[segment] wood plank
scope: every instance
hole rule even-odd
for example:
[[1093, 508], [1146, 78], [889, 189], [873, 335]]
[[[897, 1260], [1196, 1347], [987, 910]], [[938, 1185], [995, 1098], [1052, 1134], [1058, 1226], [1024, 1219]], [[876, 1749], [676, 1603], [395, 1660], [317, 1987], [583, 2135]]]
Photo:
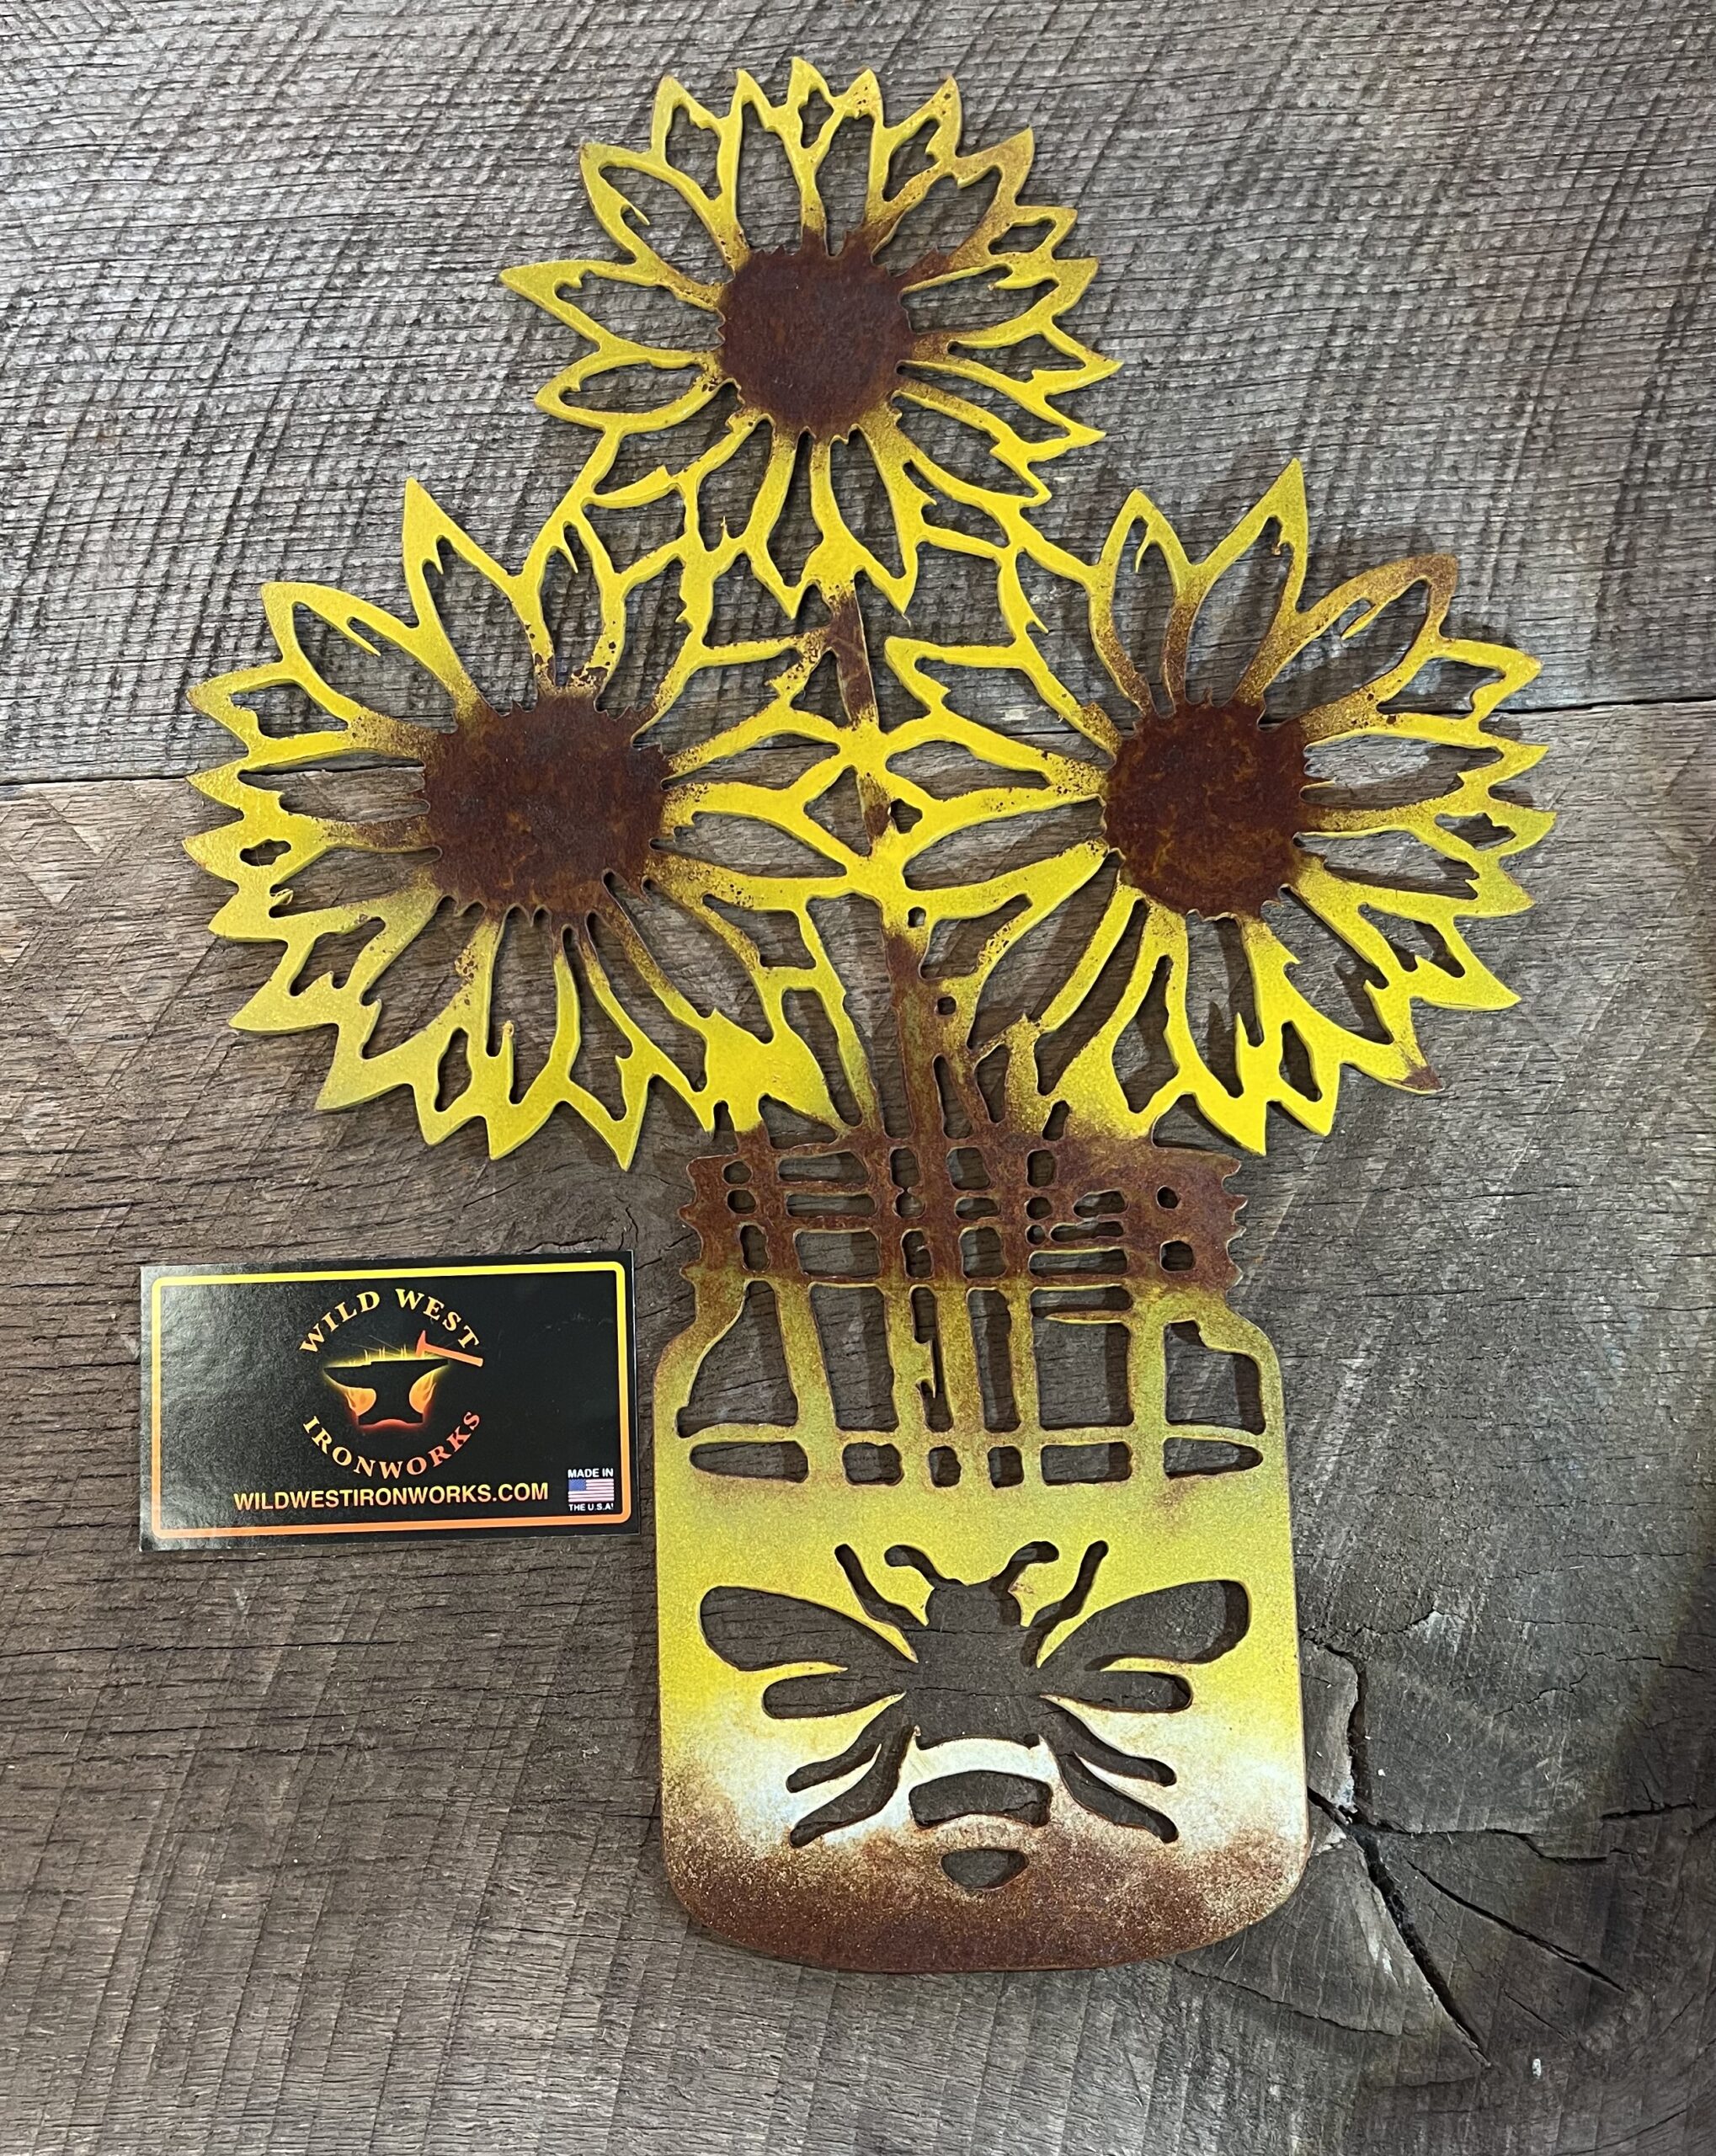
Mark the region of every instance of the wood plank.
[[[1127, 366], [1085, 404], [1107, 442], [1061, 467], [1060, 531], [1088, 544], [1135, 483], [1212, 542], [1296, 452], [1304, 456], [1328, 578], [1427, 543], [1464, 556], [1468, 620], [1539, 654], [1543, 705], [1708, 694], [1708, 504], [1716, 427], [1703, 388], [1716, 340], [1708, 224], [1716, 161], [1710, 16], [1668, 0], [1584, 6], [1576, 19], [1476, 0], [1450, 14], [1340, 0], [1263, 19], [1243, 0], [1201, 8], [1195, 35], [1159, 11], [1126, 27], [1090, 7], [957, 0], [931, 11], [894, 0], [818, 19], [808, 46], [831, 75], [877, 64], [901, 101], [957, 75], [974, 141], [1034, 125], [1044, 195], [1079, 206], [1082, 237], [1105, 265], [1082, 313], [1086, 334]], [[568, 337], [494, 284], [500, 266], [575, 251], [594, 237], [574, 179], [577, 142], [639, 140], [656, 78], [668, 69], [714, 97], [738, 63], [778, 71], [805, 24], [779, 1], [752, 10], [746, 35], [721, 11], [605, 4], [546, 12], [478, 0], [402, 32], [392, 8], [292, 1], [260, 18], [226, 1], [137, 17], [107, 0], [38, 2], [16, 15], [9, 236], [0, 237], [3, 353], [16, 420], [0, 448], [0, 489], [15, 571], [0, 600], [11, 660], [0, 678], [0, 775], [47, 778], [184, 771], [212, 752], [182, 696], [186, 683], [261, 654], [256, 585], [277, 574], [344, 579], [381, 599], [397, 592], [398, 486], [413, 471], [498, 552], [516, 552], [572, 475], [580, 437], [531, 409], [533, 391], [571, 355]]]
[[[1405, 12], [1381, 0], [1179, 12], [886, 0], [834, 12], [465, 4], [408, 19], [381, 5], [29, 0], [9, 18], [0, 339], [15, 424], [0, 433], [1, 638], [0, 1105], [0, 1365], [13, 1372], [0, 1546], [0, 2147], [33, 2156], [323, 2151], [1021, 2152], [1023, 2156], [1701, 2156], [1716, 2141], [1712, 1572], [1711, 702], [1713, 20], [1668, 1]], [[1085, 403], [1107, 441], [1059, 467], [1058, 531], [1087, 545], [1137, 482], [1207, 542], [1298, 452], [1305, 456], [1322, 581], [1421, 544], [1463, 554], [1463, 623], [1538, 653], [1539, 798], [1563, 819], [1527, 871], [1540, 910], [1483, 939], [1524, 1005], [1505, 1020], [1433, 1026], [1441, 1101], [1354, 1091], [1326, 1141], [1282, 1128], [1250, 1190], [1239, 1304], [1277, 1342], [1292, 1424], [1317, 1857], [1292, 1903], [1242, 1938], [1173, 1962], [1083, 1974], [886, 1981], [766, 1962], [691, 1929], [663, 1882], [655, 1832], [652, 1577], [647, 1541], [151, 1558], [135, 1554], [136, 1266], [147, 1259], [627, 1242], [637, 1252], [645, 1366], [689, 1312], [679, 1209], [690, 1130], [660, 1118], [630, 1177], [567, 1123], [498, 1164], [468, 1134], [428, 1153], [400, 1101], [316, 1117], [321, 1044], [228, 1032], [259, 960], [203, 935], [213, 894], [178, 848], [204, 809], [171, 776], [221, 752], [181, 700], [185, 683], [261, 653], [256, 584], [287, 572], [396, 598], [399, 482], [415, 471], [499, 552], [515, 553], [573, 470], [578, 438], [530, 407], [566, 340], [493, 284], [498, 267], [584, 244], [573, 146], [638, 137], [659, 72], [716, 94], [740, 63], [775, 79], [797, 45], [834, 76], [872, 63], [902, 101], [958, 74], [974, 141], [1033, 125], [1044, 195], [1075, 203], [1103, 270], [1081, 321], [1126, 368]]]
[[637, 1252], [645, 1366], [687, 1312], [677, 1207], [688, 1134], [663, 1125], [628, 1177], [568, 1124], [498, 1164], [464, 1137], [427, 1152], [396, 1099], [335, 1118], [310, 1113], [321, 1048], [225, 1028], [260, 958], [203, 936], [213, 893], [177, 845], [207, 809], [177, 782], [25, 786], [0, 800], [0, 941], [10, 1022], [0, 1041], [0, 1359], [13, 1373], [0, 1582], [0, 1725], [7, 1727], [0, 2107], [8, 2149], [124, 2151], [171, 2138], [186, 2150], [549, 2148], [722, 2152], [877, 2148], [1480, 2156], [1502, 2148], [1695, 2156], [1713, 2124], [1700, 2030], [1716, 1908], [1712, 1764], [1709, 984], [1688, 965], [1711, 928], [1706, 712], [1690, 706], [1546, 718], [1559, 825], [1531, 867], [1539, 906], [1485, 943], [1527, 1001], [1509, 1019], [1434, 1027], [1443, 1099], [1357, 1091], [1330, 1140], [1295, 1136], [1242, 1174], [1252, 1196], [1238, 1301], [1277, 1342], [1288, 1385], [1319, 1851], [1295, 1900], [1241, 1939], [1171, 1963], [1066, 1976], [885, 1980], [831, 1976], [752, 1957], [690, 1929], [662, 1881], [655, 1837], [648, 1544], [284, 1550], [199, 1560], [134, 1554], [135, 1267], [145, 1260], [628, 1242]]

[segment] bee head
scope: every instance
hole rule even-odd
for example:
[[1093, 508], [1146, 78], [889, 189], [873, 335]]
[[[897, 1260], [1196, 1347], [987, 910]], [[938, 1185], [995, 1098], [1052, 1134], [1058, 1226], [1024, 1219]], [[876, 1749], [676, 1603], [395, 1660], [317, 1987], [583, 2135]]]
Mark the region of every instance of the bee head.
[[1054, 1561], [1059, 1555], [1054, 1545], [1042, 1540], [1023, 1546], [993, 1577], [972, 1583], [949, 1578], [941, 1573], [923, 1552], [909, 1545], [894, 1545], [885, 1553], [888, 1565], [914, 1568], [930, 1582], [931, 1591], [926, 1605], [925, 1621], [930, 1630], [989, 1630], [1022, 1622], [1022, 1614], [1011, 1590], [1020, 1574], [1031, 1565]]

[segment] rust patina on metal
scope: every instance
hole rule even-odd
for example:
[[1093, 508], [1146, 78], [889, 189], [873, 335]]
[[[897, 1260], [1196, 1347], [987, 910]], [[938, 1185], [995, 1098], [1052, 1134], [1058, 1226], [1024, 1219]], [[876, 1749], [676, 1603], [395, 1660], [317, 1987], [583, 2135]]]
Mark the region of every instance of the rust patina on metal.
[[[989, 1119], [976, 1094], [950, 1087], [925, 1137], [869, 1126], [781, 1150], [754, 1137], [693, 1165], [696, 1319], [663, 1359], [657, 1401], [666, 1855], [675, 1888], [706, 1922], [754, 1944], [858, 1968], [1057, 1966], [1183, 1948], [1254, 1919], [1287, 1892], [1302, 1861], [1304, 1825], [1278, 1378], [1265, 1339], [1227, 1308], [1239, 1198], [1231, 1157], [1146, 1144], [1110, 1151], [1068, 1130], [1053, 1138]], [[691, 1412], [699, 1370], [746, 1324], [745, 1364], [781, 1368], [792, 1405], [780, 1424], [711, 1422]], [[1170, 1342], [1194, 1361], [1244, 1372], [1226, 1423], [1218, 1406], [1170, 1397]], [[843, 1413], [829, 1358], [835, 1353], [885, 1373], [859, 1416]], [[1056, 1339], [1102, 1350], [1069, 1391]]]
[[935, 271], [934, 263], [893, 275], [877, 263], [866, 235], [854, 232], [832, 254], [820, 237], [807, 232], [796, 249], [763, 250], [750, 254], [727, 285], [719, 306], [721, 363], [744, 403], [789, 436], [808, 434], [825, 440], [848, 435], [868, 415], [886, 405], [919, 345], [903, 295]]
[[[1448, 628], [1455, 564], [1442, 554], [1383, 563], [1309, 596], [1308, 508], [1296, 465], [1202, 556], [1141, 492], [1123, 503], [1096, 560], [1072, 555], [1040, 528], [1052, 460], [1096, 436], [1065, 404], [1111, 368], [1068, 323], [1096, 265], [1066, 252], [1074, 213], [1029, 201], [1030, 136], [966, 150], [954, 86], [891, 122], [873, 75], [838, 90], [799, 61], [778, 98], [743, 74], [725, 110], [663, 83], [646, 149], [589, 146], [580, 169], [610, 252], [505, 273], [583, 342], [539, 402], [589, 436], [589, 457], [516, 569], [502, 565], [414, 486], [403, 515], [404, 611], [311, 584], [264, 594], [279, 656], [195, 692], [242, 752], [196, 782], [232, 816], [191, 849], [234, 889], [215, 927], [280, 954], [238, 1023], [333, 1033], [324, 1106], [408, 1086], [427, 1139], [476, 1121], [499, 1154], [568, 1111], [629, 1165], [653, 1095], [677, 1098], [711, 1139], [691, 1168], [693, 1320], [663, 1354], [654, 1395], [664, 1851], [674, 1887], [700, 1919], [758, 1949], [857, 1969], [1060, 1967], [1183, 1951], [1255, 1921], [1292, 1889], [1307, 1833], [1281, 1378], [1269, 1341], [1228, 1305], [1239, 1199], [1226, 1153], [1156, 1142], [1170, 1110], [1260, 1151], [1275, 1110], [1327, 1131], [1347, 1071], [1421, 1090], [1420, 1008], [1497, 1009], [1511, 999], [1466, 940], [1468, 924], [1526, 905], [1508, 865], [1548, 824], [1516, 790], [1539, 753], [1493, 723], [1534, 662]], [[487, 701], [441, 612], [441, 574], [455, 558], [503, 598], [530, 658], [531, 690], [509, 709]], [[287, 805], [287, 777], [360, 758], [421, 773], [421, 798], [370, 820]], [[441, 1008], [390, 1047], [377, 1034], [397, 962], [450, 910], [465, 938]], [[1194, 662], [1201, 627], [1256, 567], [1276, 595], [1251, 647], [1218, 685]], [[529, 1065], [503, 1005], [501, 958], [530, 918], [555, 1018]], [[979, 576], [975, 620], [934, 641], [906, 611], [926, 570], [955, 553]], [[783, 176], [797, 235], [759, 245], [739, 205], [761, 147]], [[631, 625], [653, 615], [677, 639], [658, 683], [610, 703]], [[306, 871], [360, 853], [398, 857], [392, 887], [310, 904]], [[406, 723], [370, 684], [377, 659], [415, 666], [450, 723]], [[565, 568], [584, 579], [594, 622], [569, 664], [546, 594]], [[1220, 923], [1233, 1008], [1206, 1028], [1192, 953]], [[1319, 1001], [1305, 937], [1334, 941], [1368, 1009]], [[834, 156], [864, 184], [845, 231], [831, 217], [823, 170]], [[1379, 790], [1340, 760], [1381, 744], [1410, 771]], [[1354, 841], [1415, 844], [1418, 869], [1353, 865]], [[657, 343], [612, 318], [626, 289], [647, 296]], [[1143, 576], [1165, 603], [1148, 637], [1128, 628]], [[315, 716], [282, 734], [262, 705], [286, 690]], [[1452, 668], [1478, 686], [1452, 710], [1436, 684]], [[1067, 600], [1047, 626], [1026, 584]]]
[[572, 921], [588, 916], [602, 905], [610, 876], [636, 888], [643, 884], [663, 818], [663, 796], [671, 772], [666, 759], [640, 734], [653, 714], [603, 710], [591, 689], [552, 690], [534, 704], [503, 712], [482, 704], [465, 726], [429, 736], [423, 750], [424, 810], [400, 835], [434, 852], [436, 880], [455, 901], [503, 916], [510, 910]]
[[[1086, 1967], [1175, 1954], [1189, 1941], [1226, 1938], [1280, 1903], [1303, 1866], [1299, 1837], [1254, 1833], [1233, 1838], [1213, 1854], [1153, 1844], [1137, 1886], [1116, 1870], [1114, 1835], [1079, 1812], [1037, 1824], [1028, 1814], [967, 1816], [930, 1830], [943, 1861], [925, 1865], [906, 1831], [849, 1830], [859, 1853], [842, 1864], [830, 1838], [801, 1851], [759, 1849], [716, 1826], [674, 1882], [683, 1900], [709, 1928], [784, 1959], [891, 1974], [989, 1969], [1020, 1964], [1045, 1969]], [[663, 1801], [681, 1816], [701, 1811], [718, 1822], [724, 1810], [718, 1790], [669, 1773]], [[945, 1865], [974, 1870], [981, 1851], [983, 1873], [1007, 1875], [988, 1892], [962, 1892]], [[999, 1862], [1001, 1855], [1026, 1859], [1016, 1869]]]
[[1179, 707], [1163, 718], [1143, 714], [1118, 748], [1106, 786], [1103, 828], [1130, 886], [1177, 913], [1210, 918], [1260, 914], [1294, 881], [1298, 864], [1298, 833], [1315, 823], [1303, 798], [1307, 776], [1303, 738], [1292, 719], [1266, 726], [1259, 707], [1230, 705]]

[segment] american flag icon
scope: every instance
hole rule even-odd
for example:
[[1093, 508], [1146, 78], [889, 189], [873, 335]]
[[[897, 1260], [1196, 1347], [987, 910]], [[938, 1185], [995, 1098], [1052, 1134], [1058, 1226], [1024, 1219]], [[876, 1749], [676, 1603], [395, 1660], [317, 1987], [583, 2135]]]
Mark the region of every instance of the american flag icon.
[[575, 1508], [591, 1505], [612, 1507], [616, 1497], [615, 1476], [611, 1470], [594, 1470], [569, 1469], [568, 1472], [568, 1499], [569, 1507]]

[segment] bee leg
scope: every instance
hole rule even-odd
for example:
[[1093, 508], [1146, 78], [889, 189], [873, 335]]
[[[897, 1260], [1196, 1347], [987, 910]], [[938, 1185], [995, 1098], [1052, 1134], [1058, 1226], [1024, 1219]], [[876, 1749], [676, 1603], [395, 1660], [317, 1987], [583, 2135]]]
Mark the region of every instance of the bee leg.
[[1058, 1757], [1061, 1748], [1071, 1749], [1089, 1764], [1135, 1779], [1148, 1780], [1164, 1786], [1171, 1785], [1178, 1780], [1172, 1769], [1161, 1761], [1141, 1755], [1130, 1755], [1106, 1742], [1078, 1716], [1054, 1701], [1044, 1700], [1040, 1705], [1040, 1720], [1043, 1736]]
[[898, 1786], [900, 1770], [912, 1734], [912, 1722], [903, 1714], [884, 1739], [872, 1766], [851, 1787], [798, 1822], [788, 1838], [794, 1848], [802, 1847], [825, 1833], [869, 1817], [885, 1807]]
[[1078, 1753], [1052, 1737], [1050, 1743], [1065, 1790], [1082, 1808], [1116, 1825], [1145, 1828], [1165, 1843], [1178, 1839], [1178, 1828], [1166, 1815], [1118, 1790], [1090, 1770]]
[[856, 1554], [849, 1545], [838, 1545], [834, 1554], [862, 1609], [872, 1620], [893, 1626], [903, 1634], [917, 1634], [925, 1629], [921, 1620], [909, 1609], [882, 1596], [871, 1583]]
[[1066, 1594], [1038, 1611], [1025, 1634], [1024, 1648], [1027, 1666], [1034, 1666], [1042, 1645], [1058, 1625], [1080, 1614], [1090, 1593], [1098, 1569], [1107, 1553], [1108, 1545], [1103, 1541], [1092, 1542], [1084, 1553], [1074, 1582]]
[[838, 1756], [798, 1767], [788, 1776], [786, 1785], [789, 1791], [797, 1791], [837, 1778], [868, 1764], [883, 1742], [889, 1718], [895, 1715], [898, 1701], [887, 1706], [868, 1722], [851, 1744]]

